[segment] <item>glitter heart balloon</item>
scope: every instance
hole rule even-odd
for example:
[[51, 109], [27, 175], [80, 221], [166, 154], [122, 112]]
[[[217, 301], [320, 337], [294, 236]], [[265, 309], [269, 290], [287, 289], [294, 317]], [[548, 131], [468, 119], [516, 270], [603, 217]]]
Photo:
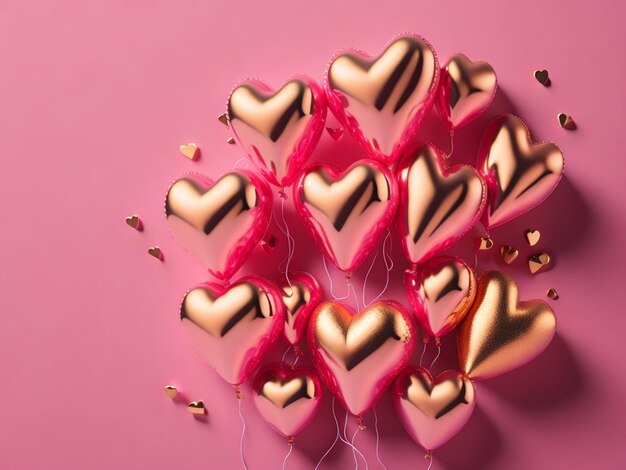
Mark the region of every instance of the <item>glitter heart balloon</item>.
[[454, 329], [465, 316], [471, 307], [476, 296], [476, 280], [473, 272], [469, 266], [459, 258], [451, 257], [437, 257], [427, 261], [418, 267], [413, 267], [405, 271], [404, 281], [407, 297], [416, 313], [417, 319], [429, 334], [439, 338]]
[[395, 214], [398, 200], [398, 194], [395, 181], [390, 172], [379, 163], [369, 160], [362, 160], [355, 163], [342, 173], [327, 164], [319, 164], [309, 168], [301, 175], [294, 186], [294, 204], [301, 219], [328, 259], [340, 269], [350, 273], [359, 266], [373, 249], [381, 234], [390, 224]]
[[392, 40], [376, 58], [355, 49], [341, 51], [331, 59], [327, 68], [324, 82], [329, 106], [344, 128], [348, 129], [370, 156], [388, 165], [392, 163], [400, 156], [416, 134], [420, 123], [434, 102], [439, 76], [439, 66], [435, 52], [427, 41], [417, 35], [403, 35]]
[[472, 61], [463, 54], [459, 53], [450, 58], [442, 70], [438, 92], [437, 105], [441, 114], [446, 121], [450, 129], [456, 129], [471, 121], [488, 108], [495, 96], [497, 88], [496, 73], [489, 63], [481, 61]]
[[295, 346], [305, 334], [308, 321], [312, 311], [316, 308], [320, 301], [321, 297], [321, 289], [318, 282], [312, 275], [302, 272], [290, 274], [289, 280], [290, 284], [286, 282], [282, 287], [283, 291], [283, 301], [285, 308], [285, 315], [284, 336], [290, 344]]
[[168, 190], [165, 203], [165, 214], [171, 231], [176, 240], [192, 255], [206, 267], [210, 273], [221, 279], [229, 279], [241, 266], [263, 236], [269, 224], [273, 197], [267, 184], [247, 171], [238, 170], [227, 173], [215, 182], [205, 176], [193, 174], [187, 175], [175, 181]]
[[431, 451], [439, 447], [459, 432], [469, 419], [475, 407], [475, 392], [471, 380], [459, 372], [450, 370], [440, 374], [435, 380], [427, 370], [417, 366], [408, 366], [401, 373], [394, 383], [392, 397], [397, 413], [404, 427], [410, 436], [427, 451]]
[[414, 349], [416, 328], [411, 317], [401, 305], [392, 301], [380, 301], [373, 303], [357, 314], [336, 300], [321, 303], [313, 313], [309, 326], [308, 343], [317, 369], [328, 387], [352, 414], [360, 416], [376, 403], [387, 387], [408, 361]]
[[274, 343], [280, 334], [284, 320], [284, 310], [281, 293], [277, 287], [270, 282], [258, 277], [251, 276], [240, 279], [228, 288], [215, 284], [205, 283], [190, 290], [185, 296], [182, 303], [180, 313], [182, 327], [197, 353], [212, 366], [224, 380], [235, 385], [242, 383], [255, 370], [263, 356]]
[[324, 91], [315, 81], [305, 76], [299, 75], [292, 78], [276, 92], [260, 81], [248, 79], [235, 86], [228, 99], [227, 106], [228, 123], [237, 141], [260, 172], [271, 184], [282, 187], [290, 185], [297, 173], [316, 147], [323, 131], [327, 111]]
[[535, 144], [531, 143], [530, 132], [520, 118], [506, 114], [498, 117], [489, 124], [482, 138], [479, 152], [478, 169], [485, 178], [488, 188], [488, 203], [483, 215], [485, 227], [492, 228], [502, 224], [533, 208], [545, 199], [554, 189], [560, 180], [564, 170], [564, 160], [562, 152], [555, 144], [547, 142]]
[[556, 328], [556, 317], [550, 305], [540, 300], [518, 302], [518, 289], [513, 279], [508, 275], [499, 271], [489, 271], [480, 276], [477, 285], [476, 301], [461, 326], [458, 338], [458, 351], [461, 368], [471, 379], [484, 379], [498, 375], [513, 369], [531, 360], [543, 351], [553, 338]]
[[254, 404], [265, 421], [278, 432], [290, 440], [307, 426], [319, 409], [322, 398], [322, 385], [314, 369], [307, 367], [292, 368], [281, 361], [264, 365], [255, 376], [252, 387]]
[[400, 193], [399, 216], [395, 219], [400, 236], [403, 251], [407, 259], [413, 263], [420, 263], [448, 247], [466, 233], [478, 220], [485, 204], [486, 189], [482, 179], [471, 166], [461, 165], [445, 168], [442, 154], [429, 144], [424, 143], [419, 145], [402, 159], [396, 171]]

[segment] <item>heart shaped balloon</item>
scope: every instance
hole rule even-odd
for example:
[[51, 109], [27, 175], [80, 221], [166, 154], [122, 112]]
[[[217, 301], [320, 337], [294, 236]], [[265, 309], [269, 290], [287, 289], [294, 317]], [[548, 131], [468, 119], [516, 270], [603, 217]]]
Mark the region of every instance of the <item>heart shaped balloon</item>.
[[484, 379], [498, 375], [513, 369], [531, 360], [543, 351], [553, 338], [556, 328], [556, 317], [550, 305], [540, 300], [518, 302], [518, 289], [512, 277], [500, 271], [487, 271], [478, 279], [476, 301], [461, 326], [458, 338], [458, 351], [461, 368], [471, 379]]
[[465, 316], [471, 307], [476, 296], [476, 280], [472, 269], [460, 259], [455, 257], [437, 257], [427, 261], [418, 268], [414, 267], [405, 271], [404, 279], [405, 287], [408, 299], [416, 313], [417, 319], [429, 334], [438, 338], [446, 334], [456, 327]]
[[360, 416], [376, 403], [387, 387], [408, 361], [414, 349], [416, 328], [411, 317], [401, 304], [391, 301], [380, 301], [373, 303], [357, 314], [338, 301], [322, 302], [313, 313], [309, 326], [309, 347], [318, 371], [329, 388], [349, 411], [356, 416]]
[[290, 185], [297, 173], [316, 147], [323, 131], [327, 111], [325, 94], [322, 88], [312, 79], [301, 74], [292, 78], [276, 92], [260, 81], [248, 79], [237, 85], [230, 94], [227, 104], [228, 123], [237, 141], [260, 172], [271, 184], [282, 187]]
[[187, 175], [175, 181], [168, 190], [165, 203], [165, 214], [171, 231], [177, 242], [206, 267], [211, 274], [221, 279], [229, 279], [241, 266], [263, 236], [269, 224], [272, 204], [272, 196], [268, 185], [250, 172], [240, 170], [227, 173], [215, 182], [205, 176], [194, 174]]
[[481, 61], [472, 61], [463, 54], [459, 53], [450, 58], [442, 70], [438, 93], [437, 105], [441, 114], [446, 121], [448, 126], [451, 130], [459, 128], [472, 120], [488, 108], [495, 97], [497, 86], [496, 73], [489, 63]]
[[285, 308], [285, 315], [284, 336], [291, 345], [295, 346], [305, 334], [308, 321], [312, 311], [316, 308], [320, 301], [321, 297], [321, 289], [316, 279], [310, 274], [303, 272], [297, 272], [289, 276], [290, 284], [286, 283], [282, 286], [283, 292], [283, 301]]
[[533, 144], [528, 129], [520, 118], [506, 114], [494, 119], [486, 129], [481, 141], [479, 153], [478, 168], [485, 179], [488, 187], [488, 203], [482, 219], [486, 227], [492, 228], [502, 224], [533, 208], [541, 202], [554, 190], [561, 178], [564, 170], [564, 159], [561, 150], [554, 144], [548, 142]]
[[417, 366], [409, 366], [403, 370], [394, 383], [392, 398], [399, 418], [409, 435], [427, 451], [431, 451], [439, 447], [459, 432], [469, 419], [475, 407], [475, 393], [472, 381], [459, 372], [450, 370], [440, 374], [435, 380], [427, 370]]
[[372, 250], [383, 232], [390, 224], [395, 214], [398, 200], [398, 194], [395, 181], [390, 172], [379, 163], [369, 160], [362, 160], [356, 162], [342, 173], [327, 164], [319, 164], [309, 168], [299, 177], [294, 187], [294, 204], [300, 218], [329, 260], [342, 271], [351, 272], [361, 264]]
[[459, 165], [445, 168], [441, 152], [427, 143], [421, 143], [401, 160], [396, 171], [400, 194], [399, 215], [396, 222], [404, 254], [411, 263], [420, 263], [448, 247], [466, 233], [478, 221], [486, 199], [486, 187], [481, 177], [471, 166]]
[[329, 107], [340, 122], [372, 157], [388, 165], [396, 160], [415, 136], [420, 123], [434, 102], [439, 78], [439, 66], [435, 52], [426, 40], [416, 35], [403, 35], [393, 39], [376, 58], [354, 49], [339, 52], [330, 61], [325, 74], [325, 86]]
[[224, 380], [234, 385], [242, 384], [255, 369], [263, 356], [275, 342], [280, 334], [284, 320], [284, 310], [281, 293], [277, 287], [270, 282], [258, 277], [243, 277], [229, 287], [206, 283], [191, 289], [185, 296], [182, 303], [180, 313], [182, 327], [197, 353], [212, 366]]
[[319, 409], [322, 398], [322, 385], [314, 369], [307, 367], [292, 368], [280, 361], [263, 366], [255, 376], [252, 387], [254, 404], [261, 415], [275, 430], [290, 440], [307, 426]]

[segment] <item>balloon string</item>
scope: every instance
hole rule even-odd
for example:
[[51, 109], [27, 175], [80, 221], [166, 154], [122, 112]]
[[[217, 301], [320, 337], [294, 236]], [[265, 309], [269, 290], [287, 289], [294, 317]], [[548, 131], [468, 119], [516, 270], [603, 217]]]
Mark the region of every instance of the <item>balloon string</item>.
[[242, 424], [242, 431], [240, 439], [240, 456], [242, 465], [245, 470], [249, 470], [246, 464], [244, 455], [243, 451], [243, 447], [244, 437], [246, 429], [246, 425], [245, 420], [242, 413], [242, 399], [238, 398], [238, 410], [239, 414]]
[[285, 351], [283, 354], [281, 361], [284, 362], [285, 362], [285, 359], [288, 353], [292, 348], [291, 344]]
[[295, 368], [296, 364], [297, 364], [300, 357], [301, 356], [297, 354], [293, 364], [292, 367], [293, 368]]
[[429, 462], [428, 466], [426, 470], [430, 470], [433, 464], [433, 457], [431, 452], [430, 451], [427, 455]]
[[323, 455], [315, 466], [314, 470], [317, 470], [326, 456], [331, 452], [340, 437], [339, 423], [336, 415], [335, 408], [335, 401], [336, 399], [333, 395], [332, 404], [332, 410], [333, 416], [336, 426], [336, 435], [335, 439], [331, 445]]
[[445, 156], [446, 161], [451, 157], [454, 151], [454, 130], [450, 130], [449, 136], [450, 138], [450, 149], [449, 153]]
[[437, 348], [437, 353], [431, 364], [429, 368], [429, 372], [430, 371], [436, 362], [440, 355], [441, 349], [441, 347], [438, 343]]
[[356, 461], [356, 455], [355, 451], [358, 452], [363, 459], [364, 461], [366, 470], [368, 470], [368, 463], [363, 454], [356, 448], [355, 444], [355, 440], [357, 435], [361, 430], [358, 426], [354, 433], [352, 438], [351, 443], [353, 450], [353, 454], [355, 458], [356, 468], [358, 468], [358, 464]]
[[289, 450], [285, 457], [283, 461], [282, 468], [282, 470], [285, 470], [287, 460], [291, 454], [293, 450], [293, 445], [291, 442], [289, 445]]
[[[347, 426], [349, 413], [346, 410], [343, 433], [344, 433], [344, 437], [340, 435], [340, 438], [344, 443], [352, 448], [353, 454], [355, 461], [355, 470], [359, 468], [358, 461], [355, 455], [358, 453], [365, 463], [367, 470], [368, 466], [367, 461], [365, 457], [358, 448], [356, 448], [354, 444], [347, 439]], [[357, 432], [361, 429], [357, 428]], [[352, 439], [354, 441], [354, 435]], [[355, 434], [356, 436], [356, 431]]]
[[376, 408], [374, 405], [373, 410], [375, 421], [376, 443], [376, 447], [375, 447], [377, 459], [381, 467], [385, 470], [387, 470], [387, 468], [383, 462], [382, 462], [379, 451], [379, 446], [380, 440], [378, 424], [378, 417], [377, 415]]
[[295, 239], [291, 236], [288, 224], [287, 224], [285, 216], [285, 204], [287, 197], [284, 191], [280, 190], [279, 192], [281, 199], [281, 214], [282, 222], [283, 226], [278, 225], [282, 232], [286, 235], [288, 244], [288, 253], [286, 258], [283, 262], [285, 263], [285, 277], [290, 288], [292, 288], [292, 284], [289, 277], [289, 267], [295, 253]]
[[[373, 299], [369, 302], [365, 301], [366, 288], [369, 276], [372, 270], [380, 250], [377, 251], [366, 274], [363, 286], [362, 295], [362, 302], [364, 307], [378, 300], [386, 291], [389, 285], [390, 277], [390, 272], [394, 266], [393, 260], [391, 257], [390, 253], [392, 249], [392, 244], [391, 233], [389, 229], [387, 229], [387, 234], [384, 240], [382, 249], [383, 253], [383, 259], [386, 270], [386, 278], [385, 285], [381, 292]], [[386, 250], [387, 242], [388, 240], [390, 244], [389, 252]]]
[[423, 360], [426, 350], [428, 342], [424, 342], [423, 350], [421, 355], [420, 358], [419, 365], [422, 366]]
[[329, 281], [330, 287], [329, 287], [332, 297], [336, 300], [344, 300], [349, 297], [349, 296], [351, 292], [351, 286], [352, 285], [348, 284], [348, 290], [345, 296], [341, 297], [336, 296], [336, 295], [333, 290], [333, 281], [327, 266], [325, 256], [322, 254], [323, 265]]

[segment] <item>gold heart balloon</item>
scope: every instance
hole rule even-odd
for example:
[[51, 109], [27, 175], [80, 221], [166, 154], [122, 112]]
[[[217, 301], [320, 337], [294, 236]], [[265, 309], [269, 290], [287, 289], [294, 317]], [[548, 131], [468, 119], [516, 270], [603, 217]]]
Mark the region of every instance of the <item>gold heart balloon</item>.
[[495, 96], [497, 87], [496, 73], [489, 63], [481, 61], [472, 61], [462, 53], [453, 56], [443, 68], [437, 103], [441, 113], [447, 121], [450, 129], [455, 129], [460, 127], [472, 120], [489, 107]]
[[555, 144], [547, 142], [535, 144], [531, 143], [529, 130], [519, 118], [506, 114], [498, 117], [491, 122], [484, 133], [480, 146], [478, 168], [485, 179], [488, 187], [488, 204], [483, 216], [485, 226], [489, 228], [500, 225], [533, 208], [545, 199], [554, 189], [560, 180], [564, 170], [564, 160], [562, 152]]
[[266, 179], [272, 184], [283, 187], [291, 184], [296, 174], [313, 151], [323, 132], [326, 114], [326, 100], [322, 88], [310, 78], [303, 76], [298, 76], [285, 84], [276, 92], [258, 80], [247, 80], [235, 87], [228, 98], [227, 109], [228, 122], [236, 138], [252, 161]]
[[373, 249], [381, 234], [390, 224], [395, 214], [398, 198], [398, 194], [395, 181], [390, 172], [379, 163], [369, 160], [362, 160], [355, 163], [342, 173], [327, 165], [319, 164], [306, 170], [294, 186], [294, 204], [302, 221], [328, 258], [341, 270], [351, 272], [359, 266]]
[[458, 341], [458, 351], [461, 368], [471, 379], [484, 379], [498, 375], [513, 369], [531, 360], [543, 351], [553, 338], [556, 328], [556, 319], [553, 309], [545, 302], [540, 300], [518, 301], [518, 289], [513, 279], [508, 275], [499, 271], [489, 271], [480, 276], [478, 281], [476, 301], [461, 326]]
[[311, 313], [319, 303], [321, 296], [321, 290], [319, 284], [314, 277], [304, 271], [289, 275], [289, 282], [282, 285], [283, 293], [283, 300], [285, 308], [285, 315], [284, 336], [290, 344], [296, 346], [303, 336], [306, 331], [306, 327]]
[[232, 384], [241, 384], [257, 366], [262, 356], [276, 340], [281, 331], [284, 319], [284, 310], [280, 293], [271, 283], [260, 278], [251, 276], [243, 278], [228, 288], [210, 284], [204, 284], [190, 290], [186, 295], [181, 306], [181, 325], [192, 345], [202, 358], [212, 365], [223, 379]]
[[475, 393], [472, 381], [459, 372], [450, 370], [440, 374], [435, 380], [427, 370], [417, 366], [408, 366], [399, 376], [394, 383], [392, 399], [399, 417], [409, 435], [427, 451], [431, 451], [442, 445], [459, 432], [469, 419], [475, 407]]
[[329, 106], [342, 125], [349, 130], [370, 156], [388, 165], [398, 157], [416, 134], [419, 124], [433, 103], [439, 78], [437, 57], [430, 44], [422, 38], [414, 35], [405, 35], [393, 39], [378, 57], [372, 57], [354, 49], [339, 53], [332, 58], [326, 70], [325, 83]]
[[414, 263], [419, 263], [448, 247], [466, 233], [479, 218], [485, 202], [486, 189], [482, 179], [474, 169], [465, 165], [459, 165], [445, 169], [440, 152], [428, 144], [420, 144], [400, 162], [396, 171], [399, 184], [400, 196], [399, 216], [396, 221], [404, 253], [408, 260]]
[[243, 171], [234, 171], [224, 175], [215, 183], [201, 175], [188, 175], [177, 180], [172, 184], [166, 196], [165, 211], [170, 230], [180, 244], [216, 276], [228, 279], [236, 272], [265, 233], [271, 209], [271, 194], [267, 185], [250, 173]]
[[361, 415], [378, 400], [391, 381], [408, 361], [415, 347], [415, 328], [412, 318], [400, 304], [390, 301], [375, 302], [357, 314], [339, 302], [335, 301], [322, 302], [313, 313], [309, 325], [309, 346], [318, 371], [328, 386], [350, 412], [357, 416]]

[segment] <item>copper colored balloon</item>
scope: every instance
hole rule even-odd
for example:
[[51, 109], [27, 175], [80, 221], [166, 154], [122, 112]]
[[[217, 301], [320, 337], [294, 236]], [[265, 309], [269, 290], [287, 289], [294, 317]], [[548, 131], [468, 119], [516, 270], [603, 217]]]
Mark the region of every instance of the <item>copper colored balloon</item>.
[[543, 351], [553, 338], [556, 328], [556, 318], [554, 312], [548, 303], [540, 300], [518, 301], [518, 289], [512, 277], [500, 271], [489, 271], [480, 276], [478, 281], [476, 301], [461, 326], [458, 338], [458, 351], [461, 368], [471, 379], [484, 379], [498, 375], [513, 369], [531, 360]]
[[329, 388], [352, 414], [360, 416], [375, 404], [394, 378], [407, 363], [414, 349], [416, 328], [411, 317], [401, 304], [391, 301], [377, 301], [360, 312], [356, 313], [338, 301], [328, 301], [319, 305], [311, 317], [308, 337], [309, 347], [318, 371]]
[[541, 202], [554, 190], [561, 178], [564, 170], [564, 160], [562, 152], [555, 144], [547, 142], [533, 144], [527, 126], [517, 117], [506, 114], [498, 117], [489, 124], [482, 138], [479, 152], [478, 169], [485, 178], [488, 188], [488, 202], [483, 218], [486, 227], [494, 227], [502, 224], [533, 208]]
[[432, 451], [446, 442], [459, 432], [470, 418], [475, 406], [475, 393], [472, 381], [459, 372], [450, 370], [442, 373], [435, 380], [427, 370], [418, 366], [408, 366], [399, 376], [394, 383], [392, 398], [398, 415], [404, 427], [410, 436], [427, 451]]
[[307, 426], [319, 409], [322, 399], [322, 385], [314, 369], [307, 367], [292, 368], [283, 362], [275, 362], [263, 366], [255, 376], [252, 387], [254, 404], [265, 421], [278, 432], [287, 438], [291, 439]]
[[405, 271], [404, 282], [408, 299], [416, 313], [417, 319], [429, 334], [439, 338], [454, 329], [465, 316], [471, 307], [476, 296], [476, 280], [472, 269], [459, 258], [451, 257], [437, 257], [427, 261], [423, 264]]
[[440, 151], [428, 144], [424, 143], [419, 145], [402, 159], [396, 171], [400, 194], [399, 212], [396, 222], [404, 254], [411, 263], [420, 263], [448, 247], [465, 234], [478, 220], [485, 204], [486, 188], [482, 179], [472, 167], [465, 165], [458, 165], [446, 168], [443, 163], [443, 156]]
[[317, 243], [330, 261], [343, 271], [350, 272], [360, 266], [393, 219], [397, 208], [398, 194], [395, 180], [389, 171], [379, 163], [369, 160], [362, 160], [356, 162], [342, 173], [327, 164], [319, 164], [305, 170], [294, 186], [294, 204], [301, 219]]
[[427, 41], [417, 35], [403, 35], [393, 39], [376, 58], [355, 49], [343, 50], [332, 58], [326, 70], [325, 85], [329, 106], [344, 128], [348, 129], [370, 156], [388, 165], [392, 163], [400, 156], [416, 134], [420, 123], [434, 102], [439, 76], [439, 66], [435, 52]]
[[175, 181], [168, 190], [165, 203], [166, 218], [172, 234], [179, 244], [206, 267], [215, 276], [222, 279], [228, 279], [240, 268], [264, 234], [269, 224], [272, 204], [272, 196], [268, 185], [250, 172], [240, 170], [229, 172], [216, 181], [202, 175], [190, 174]]
[[237, 141], [260, 172], [271, 184], [283, 187], [291, 184], [297, 173], [316, 147], [324, 128], [327, 109], [324, 91], [315, 81], [306, 76], [298, 75], [286, 83], [276, 92], [260, 81], [249, 79], [242, 82], [235, 87], [229, 96], [227, 106], [228, 123], [234, 134]]
[[441, 114], [447, 122], [450, 129], [456, 129], [471, 121], [488, 108], [495, 96], [497, 88], [496, 73], [489, 63], [481, 61], [472, 61], [463, 54], [459, 53], [450, 58], [442, 70], [441, 78], [439, 86], [437, 104]]
[[252, 276], [242, 278], [227, 288], [215, 284], [205, 283], [190, 290], [183, 299], [180, 314], [182, 327], [197, 353], [214, 368], [223, 379], [234, 385], [242, 383], [255, 370], [263, 356], [275, 342], [282, 330], [284, 319], [284, 310], [281, 293], [275, 285], [261, 278]]
[[320, 301], [321, 297], [321, 289], [316, 279], [308, 273], [299, 272], [290, 275], [290, 285], [286, 282], [282, 285], [283, 293], [283, 300], [285, 308], [285, 316], [284, 335], [288, 342], [293, 345], [297, 344], [305, 334], [308, 321], [312, 311], [316, 308]]

